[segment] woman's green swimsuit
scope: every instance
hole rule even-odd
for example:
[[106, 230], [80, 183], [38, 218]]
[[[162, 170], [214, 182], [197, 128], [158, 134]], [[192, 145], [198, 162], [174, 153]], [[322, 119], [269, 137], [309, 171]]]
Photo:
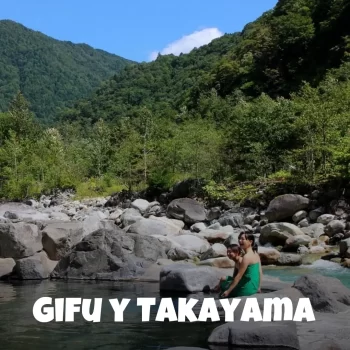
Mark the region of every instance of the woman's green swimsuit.
[[[249, 296], [257, 293], [259, 288], [260, 280], [260, 263], [256, 263], [248, 266], [244, 274], [238, 284], [230, 294], [229, 296], [230, 298], [242, 296]], [[221, 294], [222, 293], [229, 289], [229, 288], [232, 283], [234, 278], [231, 276], [227, 276], [226, 280], [220, 283], [221, 290]]]

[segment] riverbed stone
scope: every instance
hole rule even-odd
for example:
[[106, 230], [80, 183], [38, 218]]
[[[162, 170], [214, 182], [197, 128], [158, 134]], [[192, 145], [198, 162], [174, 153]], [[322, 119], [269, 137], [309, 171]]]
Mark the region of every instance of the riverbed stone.
[[233, 268], [235, 267], [235, 263], [227, 257], [217, 257], [219, 258], [214, 258], [203, 260], [197, 263], [197, 266], [208, 266], [220, 268]]
[[334, 313], [342, 312], [350, 306], [350, 289], [346, 288], [341, 281], [335, 278], [318, 275], [307, 275], [299, 278], [293, 285], [293, 287], [299, 290], [305, 297], [309, 298], [314, 310], [319, 312]]
[[42, 230], [42, 240], [43, 248], [46, 252], [51, 260], [58, 261], [69, 252], [71, 248], [83, 238], [84, 234], [84, 230], [83, 223], [79, 222], [62, 222], [49, 224]]
[[[143, 274], [146, 268], [153, 264], [160, 258], [166, 259], [166, 255], [163, 247], [160, 241], [153, 237], [149, 236], [127, 233], [119, 229], [113, 230], [100, 229], [87, 236], [80, 242], [75, 245], [69, 254], [61, 259], [52, 273], [50, 277], [59, 279], [118, 280], [122, 279], [131, 280]], [[133, 251], [130, 251], [123, 243], [125, 236], [134, 240]]]
[[224, 346], [227, 348], [269, 348], [269, 349], [282, 347], [287, 350], [300, 350], [296, 324], [292, 322], [253, 322], [255, 323], [237, 321], [235, 322], [230, 322], [215, 328], [208, 338], [208, 343], [211, 345], [216, 345]]
[[40, 252], [30, 257], [17, 260], [14, 269], [14, 277], [23, 280], [37, 280], [48, 279], [51, 273], [59, 262], [50, 260], [45, 252]]
[[266, 211], [265, 210], [265, 215], [269, 222], [278, 221], [284, 220], [292, 217], [296, 212], [307, 209], [309, 204], [309, 199], [300, 195], [294, 194], [286, 194], [275, 197], [270, 203], [268, 207]]
[[24, 222], [19, 222], [15, 223], [0, 223], [0, 258], [11, 258], [18, 259], [31, 256], [37, 252], [41, 251], [43, 247], [41, 240], [42, 236], [40, 231], [37, 225]]
[[343, 233], [345, 229], [345, 222], [344, 222], [340, 220], [331, 220], [325, 227], [325, 234], [331, 237], [338, 233]]
[[210, 244], [205, 240], [193, 235], [178, 235], [180, 236], [176, 236], [172, 237], [172, 240], [180, 245], [185, 249], [201, 254], [205, 252], [210, 248]]
[[131, 204], [131, 208], [133, 208], [140, 211], [141, 214], [144, 214], [147, 209], [148, 208], [150, 203], [146, 200], [142, 199], [135, 199]]
[[264, 265], [273, 265], [277, 263], [281, 255], [281, 254], [277, 249], [270, 247], [272, 248], [266, 247], [259, 247], [258, 250], [259, 255], [261, 260], [261, 264]]
[[294, 214], [292, 218], [293, 222], [297, 224], [298, 223], [302, 220], [306, 218], [308, 214], [307, 215], [307, 211], [303, 210], [301, 211], [299, 211]]
[[198, 222], [206, 221], [206, 212], [204, 206], [195, 200], [190, 198], [178, 198], [180, 199], [175, 199], [168, 205], [167, 210], [167, 216], [176, 219], [181, 220], [190, 225], [194, 224]]
[[201, 255], [201, 260], [205, 260], [215, 258], [222, 257], [226, 257], [227, 255], [227, 249], [225, 245], [224, 244], [216, 243], [215, 243], [205, 252]]
[[11, 258], [7, 258], [3, 259], [0, 258], [0, 279], [10, 274], [16, 264], [15, 260]]
[[293, 237], [299, 235], [304, 235], [300, 228], [293, 224], [289, 223], [271, 223], [266, 225], [261, 228], [261, 234], [259, 240], [261, 245], [272, 244], [273, 246], [277, 246], [281, 245], [284, 246], [288, 238]]
[[350, 238], [340, 241], [339, 246], [339, 256], [342, 258], [350, 258]]
[[285, 253], [281, 253], [281, 254], [277, 262], [276, 261], [276, 265], [281, 266], [298, 266], [302, 265], [302, 256], [299, 254], [293, 254]]
[[160, 291], [185, 292], [200, 292], [212, 290], [218, 283], [223, 274], [219, 275], [216, 269], [209, 267], [199, 267], [183, 264], [174, 264], [172, 265], [164, 266], [160, 273]]
[[325, 234], [324, 231], [325, 226], [321, 223], [314, 223], [307, 227], [302, 227], [301, 230], [304, 234], [308, 235], [313, 238], [318, 238], [323, 235]]
[[284, 250], [287, 251], [292, 252], [296, 252], [300, 246], [307, 246], [312, 243], [312, 239], [310, 236], [306, 235], [298, 235], [290, 237], [286, 240], [284, 247]]
[[171, 236], [178, 235], [181, 231], [180, 227], [176, 226], [175, 224], [166, 222], [161, 220], [147, 219], [143, 218], [133, 224], [128, 228], [127, 232], [133, 233], [141, 235], [158, 235]]

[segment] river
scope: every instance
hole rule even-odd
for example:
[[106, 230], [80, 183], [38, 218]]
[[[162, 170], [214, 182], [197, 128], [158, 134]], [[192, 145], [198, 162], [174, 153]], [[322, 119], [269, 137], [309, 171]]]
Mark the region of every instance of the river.
[[[135, 283], [60, 281], [47, 281], [37, 282], [22, 282], [10, 283], [0, 282], [0, 315], [1, 349], [12, 350], [30, 349], [43, 350], [73, 349], [84, 350], [159, 350], [177, 346], [190, 346], [207, 348], [207, 339], [213, 329], [221, 323], [201, 323], [155, 322], [157, 307], [151, 308], [150, 322], [142, 322], [142, 308], [136, 305], [136, 299], [142, 297], [156, 298], [157, 302], [164, 296], [159, 293], [158, 283]], [[101, 317], [101, 323], [88, 323], [77, 315], [74, 323], [40, 323], [35, 320], [32, 311], [33, 305], [37, 299], [48, 296], [54, 298], [103, 298]], [[271, 276], [278, 277], [282, 280], [291, 282], [303, 274], [318, 273], [339, 278], [350, 289], [350, 270], [341, 267], [335, 263], [319, 260], [312, 264], [293, 268], [281, 267], [264, 267], [264, 273]], [[128, 298], [130, 301], [124, 314], [124, 322], [120, 323], [114, 322], [114, 314], [108, 299], [115, 299]]]

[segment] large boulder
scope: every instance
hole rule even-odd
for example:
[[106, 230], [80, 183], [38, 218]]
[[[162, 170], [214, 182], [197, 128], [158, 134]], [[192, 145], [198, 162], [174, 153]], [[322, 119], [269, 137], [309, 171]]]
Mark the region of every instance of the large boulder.
[[[133, 279], [144, 274], [144, 269], [156, 262], [160, 258], [167, 258], [164, 249], [160, 241], [153, 237], [134, 234], [125, 234], [124, 231], [117, 229], [113, 231], [101, 229], [83, 238], [83, 240], [74, 246], [71, 252], [61, 259], [52, 273], [52, 278], [70, 279], [107, 280]], [[131, 244], [130, 240], [134, 241]]]
[[159, 220], [150, 219], [146, 219], [142, 218], [144, 219], [139, 220], [133, 224], [128, 228], [128, 232], [137, 234], [142, 235], [149, 235], [147, 236], [153, 235], [174, 236], [180, 234], [181, 228], [172, 223]]
[[120, 217], [120, 219], [124, 227], [125, 227], [129, 226], [142, 219], [144, 219], [139, 211], [139, 210], [132, 208], [127, 208]]
[[16, 264], [15, 260], [11, 258], [7, 258], [3, 259], [0, 258], [0, 279], [4, 277], [9, 275], [12, 271], [14, 267]]
[[139, 210], [141, 214], [144, 214], [149, 206], [150, 204], [147, 200], [141, 199], [137, 199], [131, 203], [131, 208], [133, 208]]
[[84, 231], [83, 235], [86, 236], [95, 231], [101, 229], [113, 230], [116, 226], [114, 220], [108, 220], [108, 216], [102, 212], [100, 211], [94, 211], [86, 217], [83, 222], [83, 231]]
[[219, 243], [215, 243], [205, 252], [201, 255], [201, 260], [205, 260], [215, 258], [222, 257], [226, 257], [227, 255], [227, 249], [225, 245]]
[[210, 244], [205, 240], [200, 238], [193, 235], [181, 235], [173, 237], [172, 236], [172, 241], [173, 241], [178, 244], [182, 247], [187, 250], [193, 251], [197, 253], [201, 254], [205, 252], [210, 248]]
[[[235, 233], [222, 229], [216, 230], [210, 229], [206, 229], [204, 230], [194, 234], [196, 236], [206, 240], [211, 243], [219, 243], [223, 242], [229, 238], [229, 237]], [[238, 241], [238, 232], [236, 235]]]
[[42, 236], [40, 231], [37, 225], [21, 222], [17, 223], [0, 223], [0, 258], [11, 258], [18, 259], [31, 256], [37, 252], [41, 251], [43, 247], [41, 240]]
[[297, 252], [298, 248], [301, 246], [309, 246], [311, 243], [313, 239], [309, 236], [307, 235], [297, 235], [288, 238], [285, 243], [284, 248], [285, 251], [293, 252]]
[[288, 223], [271, 223], [266, 225], [261, 228], [261, 232], [259, 240], [262, 245], [269, 244], [269, 243], [275, 246], [280, 246], [278, 245], [284, 246], [288, 238], [295, 236], [300, 235], [304, 236], [304, 234], [298, 226]]
[[221, 226], [231, 226], [235, 228], [238, 228], [243, 226], [244, 224], [244, 218], [242, 214], [242, 213], [233, 212], [227, 211], [218, 219], [218, 223], [219, 222]]
[[208, 267], [198, 267], [185, 264], [174, 264], [172, 265], [164, 266], [160, 273], [160, 291], [185, 292], [199, 292], [212, 290], [218, 283], [221, 277], [215, 269]]
[[350, 290], [343, 285], [341, 281], [335, 278], [318, 275], [306, 275], [308, 276], [303, 276], [296, 280], [293, 287], [299, 290], [305, 297], [309, 298], [314, 310], [319, 312], [334, 313], [338, 313], [344, 311], [350, 304]]
[[302, 227], [301, 230], [304, 234], [308, 235], [313, 238], [318, 238], [323, 235], [325, 234], [324, 231], [325, 226], [321, 223], [314, 223], [307, 227]]
[[259, 247], [258, 249], [258, 253], [260, 257], [262, 266], [263, 265], [276, 265], [281, 255], [281, 253], [277, 250], [275, 248]]
[[340, 241], [339, 246], [339, 254], [341, 258], [350, 258], [350, 238]]
[[277, 197], [272, 200], [269, 205], [265, 213], [265, 215], [269, 222], [285, 220], [290, 218], [299, 211], [307, 209], [309, 205], [309, 199], [304, 197], [300, 195], [292, 194], [285, 194]]
[[42, 241], [43, 247], [46, 252], [51, 260], [59, 261], [63, 257], [71, 250], [72, 246], [76, 244], [83, 238], [84, 232], [83, 224], [80, 222], [62, 222], [60, 223], [56, 223], [48, 224], [42, 231]]
[[191, 225], [196, 223], [201, 222], [206, 220], [206, 212], [204, 206], [195, 200], [188, 198], [181, 198], [173, 200], [168, 206], [167, 209], [167, 215], [168, 217], [184, 221], [186, 224]]
[[49, 259], [45, 252], [41, 252], [32, 256], [23, 259], [17, 260], [14, 270], [14, 277], [23, 280], [40, 280], [49, 278], [51, 273], [57, 265], [57, 261], [53, 261]]
[[244, 348], [271, 349], [275, 348], [277, 349], [300, 350], [296, 324], [292, 322], [253, 322], [255, 323], [237, 321], [235, 322], [230, 322], [215, 328], [209, 337], [208, 342], [209, 344], [224, 347], [225, 345], [225, 349], [232, 348]]
[[345, 229], [346, 225], [343, 221], [337, 220], [331, 220], [326, 226], [324, 231], [326, 232], [324, 233], [330, 237], [334, 237], [333, 236], [338, 233], [343, 233]]

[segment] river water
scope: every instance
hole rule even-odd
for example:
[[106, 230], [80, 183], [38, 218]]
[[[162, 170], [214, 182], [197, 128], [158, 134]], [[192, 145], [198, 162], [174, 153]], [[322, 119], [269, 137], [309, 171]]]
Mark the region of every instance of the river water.
[[[38, 282], [0, 283], [0, 332], [1, 336], [0, 349], [13, 350], [31, 349], [42, 350], [74, 349], [79, 350], [159, 350], [177, 346], [200, 347], [208, 349], [207, 340], [211, 332], [222, 323], [202, 322], [187, 323], [170, 322], [156, 322], [157, 306], [152, 308], [150, 314], [150, 322], [142, 322], [142, 308], [136, 304], [137, 298], [156, 298], [157, 304], [161, 298], [166, 296], [159, 293], [159, 283], [135, 283], [60, 281], [42, 281]], [[90, 323], [83, 320], [80, 314], [76, 314], [74, 323], [40, 323], [34, 318], [32, 309], [35, 301], [41, 297], [64, 298], [103, 298], [101, 317], [101, 323]], [[350, 289], [350, 270], [331, 262], [319, 260], [311, 265], [292, 268], [264, 267], [264, 273], [271, 276], [278, 277], [284, 281], [292, 282], [300, 276], [305, 274], [316, 273], [339, 278]], [[122, 323], [114, 322], [114, 313], [108, 299], [125, 298], [131, 299], [124, 313], [124, 319]], [[174, 305], [179, 296], [174, 296]]]

